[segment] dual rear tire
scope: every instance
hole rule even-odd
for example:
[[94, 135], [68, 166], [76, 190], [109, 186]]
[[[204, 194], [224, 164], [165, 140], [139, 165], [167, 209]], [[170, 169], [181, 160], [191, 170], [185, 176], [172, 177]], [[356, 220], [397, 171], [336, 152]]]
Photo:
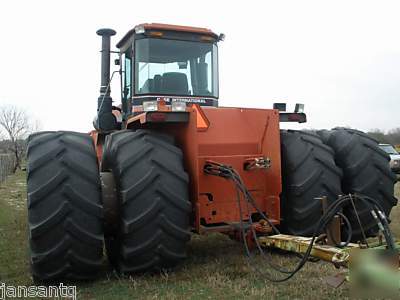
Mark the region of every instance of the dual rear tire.
[[[335, 150], [335, 160], [337, 164], [343, 171], [343, 175], [341, 187], [343, 194], [358, 194], [365, 195], [376, 200], [380, 207], [388, 217], [393, 206], [397, 205], [397, 200], [394, 196], [394, 185], [396, 181], [396, 176], [391, 170], [389, 164], [390, 158], [388, 154], [379, 148], [378, 142], [361, 131], [345, 128], [335, 128], [329, 131], [323, 130], [318, 132], [324, 142]], [[367, 237], [375, 236], [378, 232], [378, 228], [375, 221], [370, 212], [371, 208], [363, 202], [357, 202], [355, 205]], [[358, 224], [357, 218], [352, 207], [346, 207], [343, 212], [349, 220], [353, 229], [353, 236], [355, 240], [359, 240], [363, 238], [361, 230]]]
[[[99, 168], [92, 138], [87, 134], [59, 131], [61, 132], [41, 132], [30, 136], [28, 142], [27, 163], [28, 222], [31, 266], [34, 281], [59, 281], [63, 279], [75, 280], [90, 279], [97, 276], [103, 267], [104, 223], [103, 208]], [[189, 221], [189, 214], [191, 210], [188, 193], [188, 177], [183, 168], [182, 151], [174, 145], [172, 138], [147, 131], [139, 130], [135, 132], [126, 130], [108, 135], [106, 141], [102, 169], [109, 172], [115, 180], [118, 202], [114, 213], [118, 213], [118, 222], [113, 231], [106, 231], [106, 250], [112, 264], [120, 271], [126, 273], [154, 270], [173, 267], [185, 258], [186, 243], [190, 240]]]
[[[343, 194], [361, 194], [375, 199], [388, 217], [392, 208], [397, 204], [397, 200], [394, 196], [394, 185], [396, 178], [390, 169], [388, 155], [379, 148], [377, 141], [360, 131], [344, 128], [334, 128], [332, 131], [324, 130], [316, 132], [288, 130], [281, 130], [281, 143], [283, 186], [283, 191], [281, 199], [284, 232], [291, 234], [308, 236], [312, 235], [315, 226], [322, 214], [322, 203], [318, 198], [326, 196], [330, 204]], [[358, 213], [367, 237], [375, 236], [378, 232], [378, 228], [370, 213], [370, 208], [361, 203], [355, 203]], [[352, 241], [362, 240], [362, 234], [354, 210], [350, 207], [346, 207], [343, 212], [350, 222], [353, 230]]]

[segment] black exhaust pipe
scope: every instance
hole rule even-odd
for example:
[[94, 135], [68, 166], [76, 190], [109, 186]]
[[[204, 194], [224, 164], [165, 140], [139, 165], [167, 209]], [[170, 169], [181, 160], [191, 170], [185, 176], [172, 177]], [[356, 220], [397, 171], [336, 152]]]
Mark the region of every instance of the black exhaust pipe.
[[113, 130], [117, 128], [117, 123], [115, 118], [112, 112], [112, 99], [110, 95], [110, 45], [111, 37], [117, 33], [114, 30], [105, 28], [106, 29], [99, 29], [96, 33], [102, 37], [101, 62], [101, 80], [100, 95], [98, 99], [97, 115], [97, 119], [95, 121], [95, 128], [104, 131]]

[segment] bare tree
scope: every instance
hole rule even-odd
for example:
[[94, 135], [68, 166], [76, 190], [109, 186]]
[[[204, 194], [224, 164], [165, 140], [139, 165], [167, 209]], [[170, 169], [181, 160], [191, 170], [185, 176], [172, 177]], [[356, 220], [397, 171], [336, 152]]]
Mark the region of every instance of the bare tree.
[[400, 128], [395, 128], [390, 130], [389, 129], [387, 136], [390, 143], [394, 145], [400, 145]]
[[25, 139], [32, 131], [33, 126], [29, 119], [28, 115], [25, 110], [11, 105], [4, 106], [0, 106], [0, 127], [5, 135], [10, 142], [8, 150], [12, 152], [15, 157], [15, 161], [14, 172], [21, 167], [21, 161], [25, 151]]

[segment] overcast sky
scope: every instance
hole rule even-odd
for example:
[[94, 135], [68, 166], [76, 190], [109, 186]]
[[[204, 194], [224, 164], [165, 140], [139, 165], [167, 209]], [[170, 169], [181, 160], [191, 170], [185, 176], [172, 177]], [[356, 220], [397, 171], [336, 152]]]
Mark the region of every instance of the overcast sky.
[[[94, 33], [98, 28], [107, 27], [115, 29], [117, 33], [112, 42], [113, 46], [129, 30], [137, 24], [147, 22], [155, 22], [206, 27], [218, 33], [226, 33], [226, 40], [219, 45], [220, 64], [220, 106], [230, 106], [272, 108], [272, 102], [287, 102], [292, 109], [296, 102], [304, 103], [309, 122], [306, 126], [312, 128], [330, 128], [336, 126], [349, 126], [365, 130], [380, 128], [386, 130], [400, 126], [400, 1], [374, 1], [209, 1], [203, 0], [187, 1], [138, 1], [134, 0], [126, 1], [22, 1], [15, 0], [0, 2], [0, 104], [13, 104], [27, 109], [29, 113], [41, 121], [43, 129], [50, 130], [65, 129], [89, 132], [96, 109], [100, 78], [100, 38]], [[116, 103], [120, 102], [118, 79], [114, 82], [112, 95]], [[295, 128], [305, 127], [297, 125], [290, 125]]]

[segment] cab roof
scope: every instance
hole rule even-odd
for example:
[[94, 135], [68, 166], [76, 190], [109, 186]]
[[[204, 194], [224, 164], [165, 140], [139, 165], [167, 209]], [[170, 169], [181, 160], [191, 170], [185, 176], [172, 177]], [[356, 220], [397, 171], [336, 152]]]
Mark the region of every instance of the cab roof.
[[172, 31], [176, 32], [189, 33], [200, 34], [212, 37], [218, 40], [218, 35], [209, 29], [205, 28], [197, 27], [186, 26], [176, 25], [157, 23], [144, 23], [135, 26], [134, 28], [127, 32], [123, 38], [118, 42], [116, 46], [120, 48], [135, 34], [136, 30], [140, 28], [146, 30], [153, 30]]

